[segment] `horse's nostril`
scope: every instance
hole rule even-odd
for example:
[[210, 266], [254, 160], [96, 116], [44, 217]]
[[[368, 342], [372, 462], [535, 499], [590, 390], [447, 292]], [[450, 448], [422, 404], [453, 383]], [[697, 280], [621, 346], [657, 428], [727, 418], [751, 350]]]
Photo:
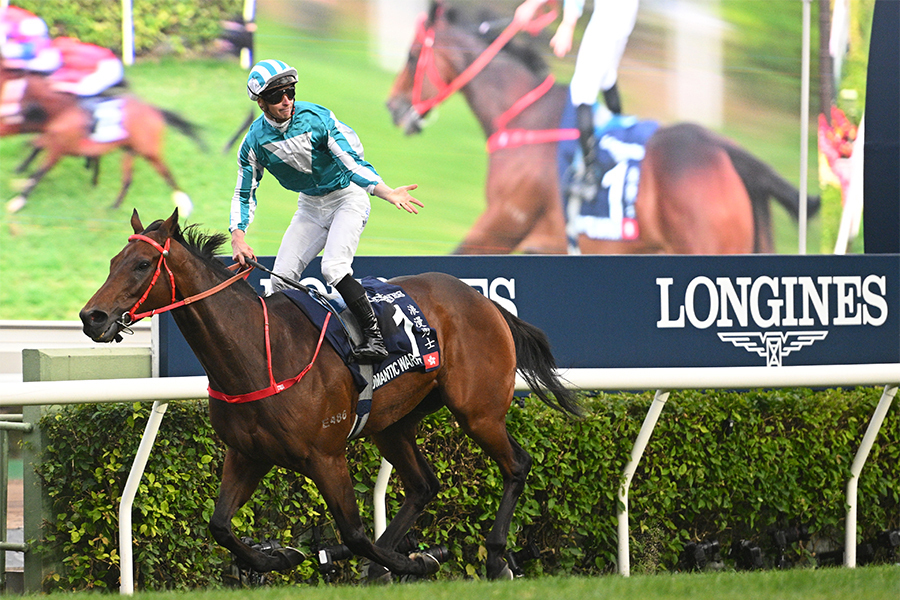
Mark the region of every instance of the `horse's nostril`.
[[104, 311], [96, 310], [82, 312], [80, 316], [82, 321], [86, 325], [94, 325], [106, 322], [107, 318], [107, 314]]

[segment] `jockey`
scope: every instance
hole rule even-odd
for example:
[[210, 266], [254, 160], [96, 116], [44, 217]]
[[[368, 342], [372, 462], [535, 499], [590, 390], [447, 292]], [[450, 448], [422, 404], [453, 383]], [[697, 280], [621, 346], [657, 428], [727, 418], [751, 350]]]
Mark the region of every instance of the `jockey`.
[[[265, 171], [269, 171], [281, 186], [298, 194], [298, 207], [284, 235], [274, 263], [273, 273], [281, 277], [298, 280], [311, 260], [322, 251], [321, 272], [327, 283], [338, 291], [362, 327], [365, 340], [353, 350], [359, 358], [371, 361], [385, 358], [388, 354], [378, 322], [363, 287], [353, 276], [352, 261], [370, 212], [369, 193], [383, 199], [400, 209], [415, 215], [423, 204], [409, 194], [416, 184], [392, 188], [386, 185], [370, 163], [364, 159], [362, 146], [356, 133], [325, 107], [295, 99], [297, 70], [278, 60], [262, 60], [250, 71], [246, 92], [263, 112], [251, 125], [238, 152], [239, 172], [231, 203], [230, 228], [233, 259], [243, 265], [255, 254], [245, 240], [245, 234], [256, 212], [256, 191]], [[288, 287], [277, 278], [272, 281], [274, 292]]]
[[62, 62], [59, 51], [53, 48], [46, 23], [31, 12], [15, 6], [8, 6], [0, 12], [0, 54], [2, 54], [2, 66], [6, 69], [27, 71], [39, 74], [48, 74], [59, 68]]
[[[619, 65], [636, 22], [639, 0], [595, 0], [591, 17], [585, 29], [577, 55], [574, 72], [570, 84], [571, 101], [576, 108], [576, 122], [584, 161], [586, 199], [592, 199], [596, 192], [596, 178], [597, 156], [593, 107], [601, 91], [608, 111], [615, 115], [622, 115], [622, 108], [617, 83]], [[550, 42], [556, 56], [562, 58], [571, 50], [576, 24], [584, 9], [585, 0], [565, 0], [562, 20]], [[527, 24], [540, 6], [549, 0], [524, 0], [516, 10], [515, 21]]]
[[80, 97], [90, 97], [99, 95], [107, 90], [124, 82], [124, 68], [120, 59], [109, 49], [68, 37], [60, 37], [53, 40], [53, 47], [58, 50], [62, 58], [62, 66], [50, 75], [51, 86], [57, 91], [70, 93]]

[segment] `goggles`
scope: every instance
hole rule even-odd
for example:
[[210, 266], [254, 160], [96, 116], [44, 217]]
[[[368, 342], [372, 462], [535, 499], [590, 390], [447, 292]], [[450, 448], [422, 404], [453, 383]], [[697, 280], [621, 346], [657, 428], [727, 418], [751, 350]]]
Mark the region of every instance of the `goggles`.
[[295, 88], [292, 84], [291, 86], [265, 91], [259, 95], [267, 104], [276, 104], [281, 102], [283, 96], [286, 94], [289, 100], [294, 100], [295, 96]]

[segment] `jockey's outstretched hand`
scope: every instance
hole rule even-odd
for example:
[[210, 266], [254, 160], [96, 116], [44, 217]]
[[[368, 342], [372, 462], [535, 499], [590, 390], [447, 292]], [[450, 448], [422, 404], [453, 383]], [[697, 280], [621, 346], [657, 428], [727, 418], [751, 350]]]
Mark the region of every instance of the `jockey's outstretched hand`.
[[374, 194], [389, 202], [398, 208], [413, 214], [418, 214], [418, 210], [415, 206], [424, 207], [423, 203], [409, 194], [409, 191], [418, 188], [417, 184], [413, 184], [399, 187], [394, 189], [389, 188], [386, 184], [379, 183], [374, 190]]

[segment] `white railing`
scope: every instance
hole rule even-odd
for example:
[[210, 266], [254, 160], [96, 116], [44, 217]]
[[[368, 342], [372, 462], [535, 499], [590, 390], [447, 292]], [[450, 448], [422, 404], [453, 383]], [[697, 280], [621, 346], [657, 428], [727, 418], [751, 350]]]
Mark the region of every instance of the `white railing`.
[[[851, 477], [847, 485], [847, 513], [845, 537], [845, 567], [856, 567], [856, 515], [858, 478], [900, 383], [900, 364], [872, 364], [772, 367], [656, 368], [573, 369], [562, 371], [561, 376], [571, 390], [658, 390], [633, 447], [619, 494], [622, 509], [618, 514], [618, 572], [627, 577], [630, 573], [628, 514], [628, 490], [630, 482], [668, 398], [669, 390], [686, 389], [732, 389], [798, 387], [837, 387], [863, 385], [886, 385], [851, 467]], [[131, 520], [132, 503], [168, 401], [206, 398], [207, 377], [166, 378], [12, 383], [0, 389], [0, 406], [147, 401], [155, 402], [125, 488], [120, 508], [121, 594], [133, 594], [133, 566]], [[385, 530], [384, 496], [391, 466], [384, 461], [375, 485], [375, 531], [378, 536]], [[517, 377], [516, 390], [527, 391], [525, 382]]]

